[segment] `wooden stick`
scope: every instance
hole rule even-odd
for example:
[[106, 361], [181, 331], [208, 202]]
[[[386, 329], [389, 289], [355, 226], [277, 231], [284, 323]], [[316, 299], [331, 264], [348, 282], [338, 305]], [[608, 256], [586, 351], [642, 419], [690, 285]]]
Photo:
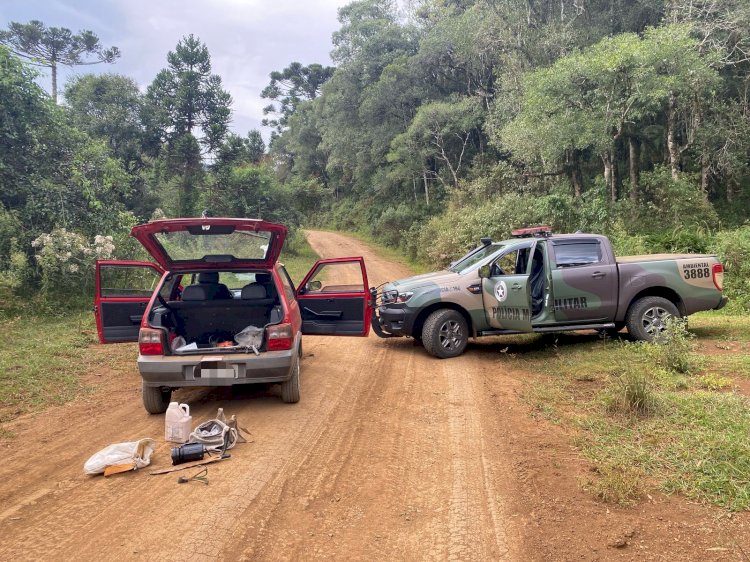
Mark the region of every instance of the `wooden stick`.
[[136, 467], [135, 463], [131, 463], [127, 464], [113, 465], [105, 467], [104, 472], [104, 476], [107, 477], [112, 476], [110, 475], [131, 471], [135, 471]]

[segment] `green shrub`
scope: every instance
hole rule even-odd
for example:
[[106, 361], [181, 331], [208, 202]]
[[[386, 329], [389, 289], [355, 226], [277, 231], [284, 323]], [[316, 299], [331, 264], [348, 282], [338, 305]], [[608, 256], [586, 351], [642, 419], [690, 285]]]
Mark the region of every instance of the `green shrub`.
[[692, 357], [692, 351], [693, 347], [692, 340], [695, 336], [689, 332], [688, 333], [686, 320], [679, 318], [667, 318], [665, 329], [656, 336], [655, 341], [659, 364], [664, 368], [677, 373], [687, 374], [693, 370]]
[[746, 225], [736, 229], [718, 232], [712, 238], [709, 249], [712, 253], [716, 253], [723, 264], [725, 269], [724, 282], [724, 292], [729, 298], [729, 308], [735, 310], [746, 312], [750, 310], [750, 225]]
[[605, 399], [609, 412], [641, 416], [647, 416], [655, 412], [657, 400], [654, 389], [646, 374], [639, 370], [632, 369], [623, 372], [614, 378], [608, 395]]

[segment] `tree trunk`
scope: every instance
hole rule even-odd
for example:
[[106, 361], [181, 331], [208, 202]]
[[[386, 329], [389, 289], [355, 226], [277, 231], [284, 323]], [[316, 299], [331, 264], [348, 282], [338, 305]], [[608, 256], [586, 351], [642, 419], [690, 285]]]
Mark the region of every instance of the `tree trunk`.
[[710, 163], [709, 159], [708, 150], [704, 147], [701, 153], [701, 189], [703, 193], [704, 200], [707, 202], [709, 197], [709, 189], [710, 167]]
[[429, 193], [428, 180], [426, 171], [423, 170], [423, 174], [424, 190], [426, 204], [429, 206], [430, 202], [429, 197]]
[[635, 138], [631, 136], [628, 140], [629, 146], [629, 168], [630, 190], [630, 198], [634, 203], [637, 199], [638, 193], [639, 160], [639, 148], [638, 143]]
[[605, 183], [610, 193], [611, 201], [616, 201], [616, 193], [614, 181], [612, 162], [612, 157], [610, 151], [606, 151], [601, 154], [601, 158], [603, 163], [604, 169], [604, 175]]
[[579, 152], [576, 148], [568, 151], [567, 152], [566, 170], [574, 189], [574, 195], [576, 199], [580, 198], [582, 196], [583, 186], [583, 181], [580, 166]]
[[51, 67], [52, 91], [52, 98], [55, 105], [57, 105], [57, 99], [58, 95], [57, 88], [57, 69], [56, 62], [52, 59], [50, 69]]
[[667, 143], [672, 179], [677, 180], [679, 176], [681, 160], [681, 154], [676, 137], [677, 131], [677, 106], [675, 93], [670, 92], [669, 96], [667, 114]]

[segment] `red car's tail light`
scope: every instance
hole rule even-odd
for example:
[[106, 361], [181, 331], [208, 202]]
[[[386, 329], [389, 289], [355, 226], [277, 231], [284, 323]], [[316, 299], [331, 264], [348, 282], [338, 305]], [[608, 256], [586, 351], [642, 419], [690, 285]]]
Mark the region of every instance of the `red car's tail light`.
[[162, 333], [160, 330], [145, 328], [141, 328], [139, 334], [139, 351], [141, 355], [164, 355], [164, 349]]
[[724, 269], [722, 264], [718, 263], [712, 266], [712, 274], [713, 282], [716, 287], [719, 291], [723, 291], [723, 287]]
[[293, 333], [291, 324], [287, 323], [280, 324], [269, 326], [266, 330], [267, 347], [268, 351], [283, 350], [288, 350], [292, 348], [293, 338]]

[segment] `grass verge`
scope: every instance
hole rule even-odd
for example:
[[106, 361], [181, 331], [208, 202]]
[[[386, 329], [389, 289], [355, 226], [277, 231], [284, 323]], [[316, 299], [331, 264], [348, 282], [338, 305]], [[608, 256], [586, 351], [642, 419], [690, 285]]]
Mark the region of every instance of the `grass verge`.
[[0, 329], [5, 336], [0, 339], [0, 423], [30, 409], [34, 409], [51, 404], [59, 404], [71, 399], [83, 391], [79, 378], [80, 374], [89, 368], [88, 348], [95, 340], [95, 328], [91, 312], [76, 312], [58, 316], [26, 314], [8, 314], [0, 317]]
[[[576, 443], [593, 466], [592, 476], [581, 483], [584, 488], [603, 500], [625, 504], [632, 503], [650, 490], [658, 489], [666, 493], [678, 493], [695, 500], [712, 503], [733, 511], [750, 510], [750, 401], [741, 384], [750, 377], [750, 348], [737, 328], [748, 323], [749, 317], [728, 317], [707, 312], [690, 318], [691, 330], [717, 339], [690, 339], [685, 352], [685, 342], [668, 342], [663, 346], [600, 338], [595, 335], [562, 335], [555, 338], [539, 336], [511, 349], [512, 359], [521, 370], [540, 373], [528, 379], [524, 395], [536, 414], [576, 431]], [[732, 349], [719, 352], [714, 348], [725, 344]], [[682, 361], [674, 362], [678, 353], [683, 353]]]
[[304, 277], [319, 257], [308, 243], [301, 230], [297, 229], [288, 239], [285, 245], [279, 260], [285, 267], [296, 287], [302, 281]]

